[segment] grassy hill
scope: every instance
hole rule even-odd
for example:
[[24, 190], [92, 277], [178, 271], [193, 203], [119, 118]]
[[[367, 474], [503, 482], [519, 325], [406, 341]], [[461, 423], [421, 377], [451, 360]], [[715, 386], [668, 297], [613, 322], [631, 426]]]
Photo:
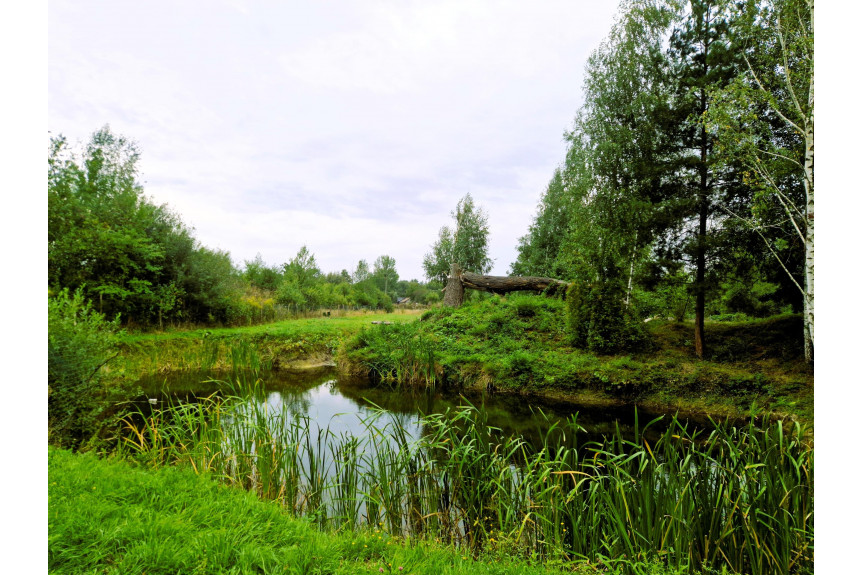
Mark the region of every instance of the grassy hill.
[[735, 322], [706, 321], [707, 356], [702, 360], [694, 357], [692, 324], [659, 320], [647, 322], [645, 343], [639, 351], [610, 355], [598, 355], [572, 347], [566, 332], [564, 301], [532, 295], [515, 295], [505, 298], [490, 298], [455, 309], [442, 307], [427, 311], [418, 322], [389, 326], [372, 326], [349, 338], [339, 353], [339, 363], [347, 372], [422, 385], [480, 387], [512, 392], [562, 394], [585, 401], [630, 402], [717, 414], [738, 415], [749, 413], [750, 408], [812, 420], [813, 374], [803, 358], [801, 317], [794, 315]]

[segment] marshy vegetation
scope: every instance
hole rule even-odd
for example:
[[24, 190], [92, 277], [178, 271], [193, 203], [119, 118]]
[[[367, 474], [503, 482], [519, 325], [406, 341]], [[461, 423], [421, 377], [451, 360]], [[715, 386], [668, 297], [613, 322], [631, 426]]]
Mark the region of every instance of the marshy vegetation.
[[415, 310], [400, 310], [394, 313], [354, 312], [290, 320], [257, 326], [238, 328], [216, 328], [153, 334], [126, 335], [119, 342], [122, 352], [118, 358], [108, 366], [109, 372], [129, 378], [177, 372], [209, 372], [218, 371], [230, 373], [287, 368], [299, 363], [305, 364], [312, 360], [331, 361], [343, 339], [374, 321], [386, 321], [396, 324], [414, 319], [419, 312]]
[[746, 573], [794, 573], [811, 571], [813, 559], [813, 449], [800, 425], [751, 421], [741, 428], [721, 424], [709, 433], [695, 432], [673, 417], [658, 439], [646, 440], [644, 431], [661, 423], [653, 419], [628, 437], [618, 430], [601, 441], [583, 441], [584, 431], [576, 418], [549, 427], [538, 446], [489, 425], [484, 412], [470, 405], [422, 419], [423, 432], [417, 435], [393, 419], [382, 425], [376, 416], [362, 420], [363, 434], [336, 432], [286, 408], [276, 409], [234, 395], [167, 407], [143, 417], [127, 419], [123, 452], [151, 466], [182, 465], [251, 491], [328, 530], [380, 529], [392, 536], [420, 538], [452, 544], [476, 555], [491, 550], [534, 559], [617, 566], [628, 572], [640, 572], [653, 562], [670, 569], [717, 570]]

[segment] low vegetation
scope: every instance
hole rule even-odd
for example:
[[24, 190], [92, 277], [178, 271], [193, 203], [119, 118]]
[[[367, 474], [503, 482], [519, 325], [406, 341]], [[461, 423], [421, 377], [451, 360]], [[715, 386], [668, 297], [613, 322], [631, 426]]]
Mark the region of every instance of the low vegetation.
[[407, 539], [373, 529], [323, 534], [307, 520], [291, 517], [276, 503], [261, 500], [250, 493], [220, 485], [213, 478], [195, 474], [192, 470], [169, 467], [152, 470], [117, 459], [104, 459], [48, 447], [48, 527], [48, 572], [73, 575], [146, 573], [151, 575], [187, 573], [329, 573], [338, 575], [359, 573], [418, 574], [424, 573], [493, 575], [559, 573], [572, 571], [541, 566], [503, 554], [472, 556], [431, 541]]
[[393, 313], [373, 312], [332, 312], [326, 317], [320, 312], [313, 317], [287, 320], [256, 326], [172, 331], [168, 332], [126, 335], [120, 341], [124, 353], [109, 367], [113, 374], [131, 378], [174, 371], [229, 371], [288, 368], [302, 363], [330, 361], [343, 339], [378, 321], [398, 324], [415, 320], [419, 315], [419, 310], [399, 310]]
[[574, 347], [567, 325], [564, 301], [534, 295], [515, 295], [505, 298], [489, 297], [457, 309], [441, 307], [426, 311], [418, 322], [397, 326], [372, 326], [349, 339], [341, 350], [340, 362], [346, 371], [414, 385], [447, 385], [490, 388], [518, 392], [562, 393], [575, 397], [655, 404], [674, 409], [695, 410], [732, 415], [766, 410], [811, 420], [813, 412], [813, 379], [811, 367], [805, 360], [799, 336], [802, 321], [799, 315], [784, 315], [766, 319], [705, 322], [711, 344], [702, 360], [693, 353], [691, 324], [666, 320], [654, 320], [641, 324], [638, 345], [630, 351], [605, 355]]
[[486, 423], [485, 414], [468, 404], [454, 412], [425, 417], [422, 437], [414, 438], [396, 421], [380, 426], [374, 415], [363, 422], [367, 430], [361, 437], [333, 432], [285, 406], [280, 411], [236, 396], [168, 407], [142, 419], [129, 419], [123, 451], [148, 466], [178, 465], [206, 473], [280, 503], [281, 507], [326, 531], [347, 532], [377, 529], [383, 538], [400, 537], [452, 544], [464, 554], [517, 557], [551, 564], [577, 564], [644, 574], [659, 564], [673, 571], [726, 569], [736, 573], [794, 573], [811, 571], [813, 559], [813, 451], [803, 428], [764, 421], [737, 428], [720, 425], [709, 434], [692, 433], [674, 418], [659, 438], [648, 442], [643, 432], [659, 420], [651, 421], [626, 438], [618, 431], [600, 442], [584, 442], [576, 417], [547, 431], [538, 447], [516, 437], [507, 437]]

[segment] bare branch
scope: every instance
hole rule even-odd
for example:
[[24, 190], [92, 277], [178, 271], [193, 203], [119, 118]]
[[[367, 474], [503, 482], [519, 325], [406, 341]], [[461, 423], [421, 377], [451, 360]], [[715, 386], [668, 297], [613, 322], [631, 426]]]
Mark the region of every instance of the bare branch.
[[788, 91], [800, 117], [804, 119], [804, 124], [806, 117], [798, 100], [795, 92], [791, 83], [790, 74], [790, 69], [787, 57], [787, 49], [785, 43], [783, 30], [782, 29], [781, 18], [777, 13], [777, 31], [781, 48], [783, 63], [783, 75]]
[[[754, 70], [748, 58], [745, 54], [743, 56], [749, 70], [753, 78], [762, 92], [767, 95], [769, 101], [771, 96], [768, 90], [763, 85]], [[805, 137], [805, 130], [801, 129], [797, 124], [785, 116], [776, 106], [771, 103], [771, 109], [788, 124]]]
[[768, 249], [778, 262], [796, 287], [800, 291], [804, 298], [808, 297], [806, 293], [785, 265], [783, 261], [775, 251], [770, 243], [767, 239], [761, 232], [758, 226], [753, 225], [750, 220], [746, 219], [727, 209], [723, 206], [718, 206], [724, 211], [725, 211], [730, 215], [742, 221], [758, 234], [762, 239]]

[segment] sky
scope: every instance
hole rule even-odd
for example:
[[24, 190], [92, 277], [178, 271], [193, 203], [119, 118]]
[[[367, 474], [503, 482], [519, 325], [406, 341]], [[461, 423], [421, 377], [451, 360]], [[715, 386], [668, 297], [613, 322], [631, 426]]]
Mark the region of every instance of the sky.
[[422, 260], [461, 197], [469, 192], [488, 215], [492, 275], [505, 275], [515, 258], [518, 238], [527, 233], [543, 190], [565, 155], [564, 135], [583, 100], [581, 89], [585, 61], [612, 27], [617, 1], [481, 2], [449, 1], [233, 2], [48, 2], [48, 131], [82, 144], [102, 125], [139, 143], [141, 179], [147, 196], [176, 210], [203, 245], [228, 251], [238, 266], [260, 253], [266, 263], [279, 266], [306, 244], [324, 272], [355, 269], [357, 261], [390, 254], [402, 279], [423, 279]]

